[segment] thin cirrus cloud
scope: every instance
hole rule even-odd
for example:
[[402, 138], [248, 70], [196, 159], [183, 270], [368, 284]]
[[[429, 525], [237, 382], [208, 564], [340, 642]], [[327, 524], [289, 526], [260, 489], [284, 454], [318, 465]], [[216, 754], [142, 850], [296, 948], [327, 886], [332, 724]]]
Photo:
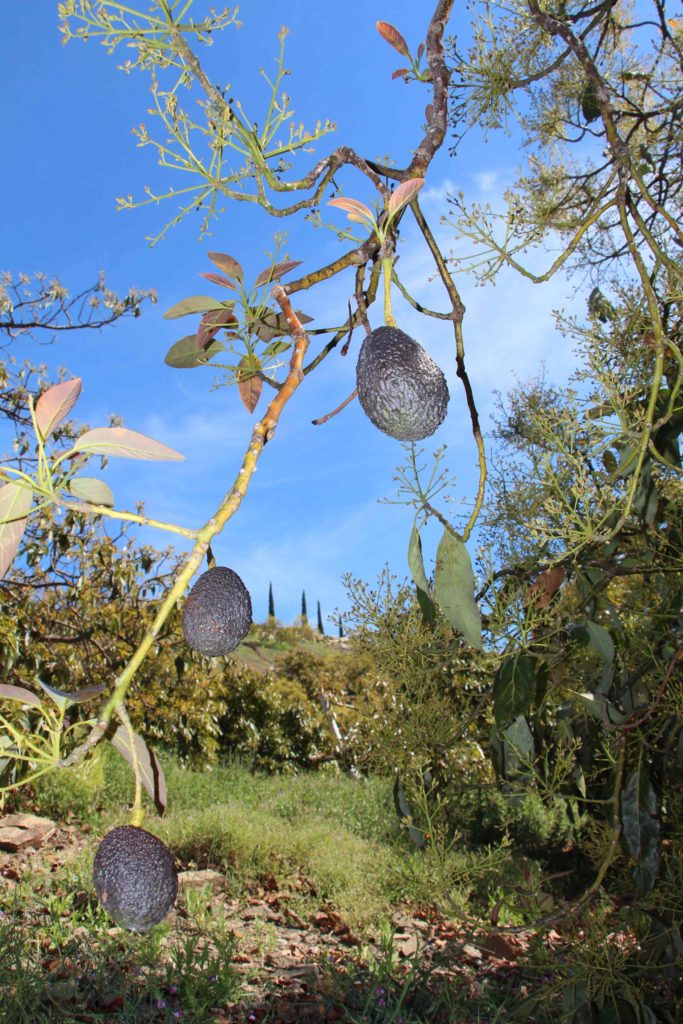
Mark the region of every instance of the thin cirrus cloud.
[[[512, 268], [502, 268], [494, 284], [478, 287], [473, 275], [461, 272], [453, 275], [466, 308], [463, 326], [467, 369], [483, 416], [493, 410], [495, 390], [505, 392], [517, 382], [535, 376], [543, 366], [551, 380], [561, 385], [566, 383], [577, 366], [572, 346], [557, 332], [552, 311], [584, 312], [583, 299], [573, 297], [566, 277], [561, 273], [539, 286]], [[414, 223], [404, 220], [402, 257], [396, 268], [409, 292], [425, 305], [445, 312], [449, 305], [446, 293], [436, 274], [436, 266]], [[461, 257], [471, 245], [458, 238], [456, 226], [438, 220], [451, 211], [445, 198], [459, 187], [449, 177], [437, 185], [421, 190], [420, 200], [432, 223], [432, 229], [442, 252], [448, 256], [454, 249]], [[453, 333], [449, 322], [423, 317], [406, 305], [403, 315], [406, 322], [414, 325], [417, 335], [443, 365], [449, 378], [459, 388], [452, 368], [449, 376], [448, 363], [453, 353]], [[468, 175], [475, 188], [470, 191], [470, 202], [488, 202], [495, 211], [504, 209], [504, 191], [512, 182], [512, 176], [494, 170]], [[526, 267], [535, 274], [544, 273], [554, 257], [543, 247], [521, 256]]]
[[[341, 519], [330, 513], [315, 524], [307, 523], [303, 528], [295, 523], [278, 533], [273, 540], [255, 542], [240, 550], [239, 557], [245, 568], [245, 581], [250, 589], [256, 618], [266, 616], [268, 587], [272, 581], [277, 616], [286, 621], [298, 613], [301, 590], [306, 590], [309, 619], [314, 619], [316, 601], [320, 599], [324, 621], [336, 608], [345, 608], [348, 602], [339, 567], [341, 561], [350, 574], [366, 579], [367, 551], [381, 545], [386, 525], [378, 515], [376, 501], [363, 501]], [[217, 543], [216, 550], [229, 550], [231, 542], [227, 539]]]

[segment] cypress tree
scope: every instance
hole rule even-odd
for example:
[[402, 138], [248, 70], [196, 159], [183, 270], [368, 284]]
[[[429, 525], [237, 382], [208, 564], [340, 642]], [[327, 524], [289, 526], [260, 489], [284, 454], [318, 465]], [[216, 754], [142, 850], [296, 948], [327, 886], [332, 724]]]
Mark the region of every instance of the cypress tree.
[[324, 635], [324, 629], [322, 620], [321, 609], [320, 601], [318, 599], [317, 604], [317, 627], [320, 634]]
[[301, 612], [301, 617], [302, 625], [308, 625], [307, 610], [305, 590], [302, 591]]
[[268, 613], [269, 622], [273, 622], [275, 618], [274, 599], [273, 597], [272, 582], [269, 585]]
[[342, 622], [342, 617], [340, 613], [338, 621], [339, 633], [339, 638], [343, 638], [344, 634]]

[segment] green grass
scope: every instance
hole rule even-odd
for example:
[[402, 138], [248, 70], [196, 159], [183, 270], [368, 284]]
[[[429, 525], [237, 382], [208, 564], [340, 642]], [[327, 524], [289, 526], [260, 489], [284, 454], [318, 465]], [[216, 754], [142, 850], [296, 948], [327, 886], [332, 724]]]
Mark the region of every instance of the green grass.
[[[290, 776], [255, 775], [239, 764], [195, 773], [164, 757], [169, 796], [167, 815], [159, 819], [151, 807], [144, 826], [161, 837], [184, 868], [216, 868], [226, 876], [225, 888], [230, 897], [244, 898], [274, 878], [286, 906], [306, 919], [322, 909], [335, 912], [366, 943], [362, 951], [323, 966], [329, 1001], [344, 1007], [350, 1024], [423, 1024], [461, 1019], [494, 1022], [505, 995], [490, 985], [477, 996], [454, 985], [419, 953], [406, 962], [397, 959], [388, 920], [400, 906], [436, 907], [453, 917], [461, 907], [487, 914], [503, 888], [519, 883], [524, 863], [506, 844], [476, 850], [435, 844], [419, 853], [400, 826], [393, 805], [391, 780], [376, 778], [362, 781], [323, 772]], [[113, 928], [92, 890], [92, 862], [100, 835], [127, 820], [133, 782], [128, 768], [111, 748], [103, 747], [91, 772], [62, 772], [39, 781], [33, 791], [32, 808], [57, 819], [87, 822], [93, 839], [79, 855], [55, 873], [41, 870], [13, 890], [13, 908], [0, 917], [0, 991], [10, 993], [0, 1001], [0, 1023], [9, 1024], [17, 1020], [46, 1024], [97, 1009], [102, 996], [116, 1000], [106, 1020], [170, 1022], [179, 1006], [193, 1024], [210, 1024], [217, 984], [224, 1002], [239, 999], [239, 984], [231, 964], [233, 943], [220, 905], [215, 913], [209, 892], [189, 892], [180, 898], [175, 924], [164, 923], [142, 938]], [[500, 910], [501, 923], [519, 923], [514, 906]]]

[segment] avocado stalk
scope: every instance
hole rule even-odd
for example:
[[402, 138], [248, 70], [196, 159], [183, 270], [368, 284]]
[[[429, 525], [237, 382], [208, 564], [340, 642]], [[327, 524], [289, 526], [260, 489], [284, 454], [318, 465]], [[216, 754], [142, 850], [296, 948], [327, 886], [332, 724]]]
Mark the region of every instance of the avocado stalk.
[[393, 315], [391, 301], [391, 282], [394, 258], [393, 241], [390, 237], [385, 237], [382, 241], [380, 253], [383, 275], [384, 319], [387, 327], [397, 327], [396, 321]]
[[117, 707], [117, 715], [126, 729], [130, 747], [135, 784], [134, 799], [130, 814], [129, 824], [136, 827], [141, 826], [145, 816], [142, 799], [142, 774], [139, 760], [135, 734], [125, 705]]

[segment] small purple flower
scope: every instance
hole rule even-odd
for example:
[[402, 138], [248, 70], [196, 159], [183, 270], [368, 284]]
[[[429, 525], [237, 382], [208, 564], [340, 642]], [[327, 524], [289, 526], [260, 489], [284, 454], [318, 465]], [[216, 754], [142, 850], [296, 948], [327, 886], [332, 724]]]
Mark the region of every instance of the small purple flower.
[[375, 989], [375, 995], [379, 997], [381, 997], [385, 995], [385, 989], [380, 986]]
[[377, 1004], [378, 1007], [383, 1008], [386, 1006], [386, 1000], [383, 998], [379, 998]]
[[208, 981], [211, 983], [215, 983], [218, 979], [216, 975], [211, 975], [210, 977], [209, 975]]
[[168, 987], [168, 991], [170, 995], [176, 995], [178, 991], [178, 987], [174, 984], [170, 984]]
[[257, 1018], [256, 1017], [255, 1013], [251, 1012], [246, 1019], [250, 1022], [255, 1022]]
[[165, 1000], [159, 998], [156, 1002], [156, 1008], [159, 1009], [164, 1009], [166, 1008], [166, 1004]]
[[183, 1018], [183, 1011], [178, 1009], [173, 1012], [173, 1014], [174, 1018], [179, 1020]]

